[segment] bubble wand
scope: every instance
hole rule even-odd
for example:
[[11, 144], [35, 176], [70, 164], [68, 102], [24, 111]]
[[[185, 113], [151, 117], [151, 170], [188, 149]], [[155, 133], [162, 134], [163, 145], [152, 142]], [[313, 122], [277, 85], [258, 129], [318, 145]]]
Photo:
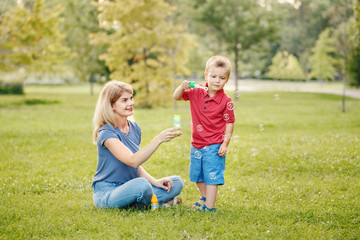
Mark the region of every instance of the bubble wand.
[[190, 87], [193, 88], [200, 88], [206, 91], [208, 90], [208, 88], [200, 85], [199, 84], [195, 84], [195, 82], [193, 81], [189, 81]]

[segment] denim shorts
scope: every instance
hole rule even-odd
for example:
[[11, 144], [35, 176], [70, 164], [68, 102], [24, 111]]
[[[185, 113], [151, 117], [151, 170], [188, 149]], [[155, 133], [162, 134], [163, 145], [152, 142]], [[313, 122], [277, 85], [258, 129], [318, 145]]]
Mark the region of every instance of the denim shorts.
[[217, 154], [221, 145], [222, 144], [215, 144], [213, 145], [205, 146], [204, 148], [198, 149], [191, 146], [190, 168], [189, 173], [191, 182], [205, 182], [206, 185], [224, 185], [225, 160], [225, 156], [221, 157]]

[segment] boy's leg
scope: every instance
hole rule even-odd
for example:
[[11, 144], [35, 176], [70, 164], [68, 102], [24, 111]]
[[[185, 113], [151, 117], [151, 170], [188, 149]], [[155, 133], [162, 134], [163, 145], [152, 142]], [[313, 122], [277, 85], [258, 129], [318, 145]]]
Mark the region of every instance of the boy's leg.
[[[190, 180], [191, 182], [195, 182], [202, 196], [202, 197], [206, 197], [206, 186], [204, 180], [202, 165], [203, 165], [202, 160], [203, 162], [202, 153], [203, 149], [197, 149], [192, 146], [191, 145], [190, 161], [189, 172]], [[204, 202], [205, 201], [201, 200], [197, 202], [200, 204], [203, 204]]]
[[204, 160], [203, 168], [204, 176], [206, 187], [206, 203], [205, 203], [208, 208], [214, 208], [219, 185], [224, 185], [225, 160], [225, 156], [221, 157], [218, 154], [219, 149], [221, 144], [215, 144], [207, 147], [207, 151], [205, 151], [203, 156]]
[[[206, 198], [207, 196], [206, 186], [204, 182], [196, 182], [198, 188], [201, 194], [201, 196]], [[206, 203], [202, 200], [197, 201], [200, 203], [198, 204], [201, 204]]]
[[206, 185], [206, 203], [205, 203], [208, 208], [214, 208], [217, 194], [218, 189], [218, 185]]

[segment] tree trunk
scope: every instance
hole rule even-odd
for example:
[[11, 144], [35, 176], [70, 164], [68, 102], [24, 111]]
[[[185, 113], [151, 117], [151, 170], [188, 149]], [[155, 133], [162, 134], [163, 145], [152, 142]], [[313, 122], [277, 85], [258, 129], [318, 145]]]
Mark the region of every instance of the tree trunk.
[[343, 84], [343, 89], [342, 104], [342, 112], [345, 113], [345, 101], [346, 91], [345, 93], [346, 89], [346, 79], [347, 75], [346, 73], [347, 69], [346, 71], [347, 65], [347, 56], [345, 56], [344, 59], [344, 65], [345, 71], [344, 69]]
[[[343, 38], [344, 42], [344, 69], [343, 84], [343, 88], [342, 105], [342, 112], [345, 113], [345, 95], [346, 87], [347, 69], [347, 54], [348, 56], [347, 49], [347, 29], [345, 29], [344, 34]], [[347, 16], [347, 6], [348, 0], [345, 0], [344, 13], [345, 22], [346, 23], [348, 19]], [[346, 28], [347, 25], [345, 24], [345, 28]]]
[[239, 55], [238, 51], [239, 51], [237, 43], [235, 43], [234, 48], [235, 57], [234, 61], [235, 65], [235, 78], [234, 76], [235, 84], [235, 91], [234, 95], [235, 101], [237, 101], [239, 97], [238, 90], [238, 81], [239, 77], [238, 66], [239, 56], [237, 55]]

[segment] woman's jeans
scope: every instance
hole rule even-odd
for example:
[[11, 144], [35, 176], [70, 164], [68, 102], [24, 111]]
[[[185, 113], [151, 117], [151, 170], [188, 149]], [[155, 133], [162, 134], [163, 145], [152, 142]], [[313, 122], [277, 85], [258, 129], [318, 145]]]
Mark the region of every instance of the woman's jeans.
[[183, 187], [183, 184], [181, 178], [177, 176], [170, 176], [169, 178], [173, 181], [173, 186], [169, 192], [161, 188], [156, 187], [150, 184], [145, 178], [139, 177], [131, 180], [123, 184], [120, 184], [102, 181], [103, 182], [96, 182], [93, 187], [94, 191], [93, 198], [96, 207], [107, 208], [122, 208], [134, 206], [134, 207], [147, 206], [151, 204], [151, 200], [153, 193], [157, 196], [159, 204], [165, 203], [171, 199], [179, 195]]

